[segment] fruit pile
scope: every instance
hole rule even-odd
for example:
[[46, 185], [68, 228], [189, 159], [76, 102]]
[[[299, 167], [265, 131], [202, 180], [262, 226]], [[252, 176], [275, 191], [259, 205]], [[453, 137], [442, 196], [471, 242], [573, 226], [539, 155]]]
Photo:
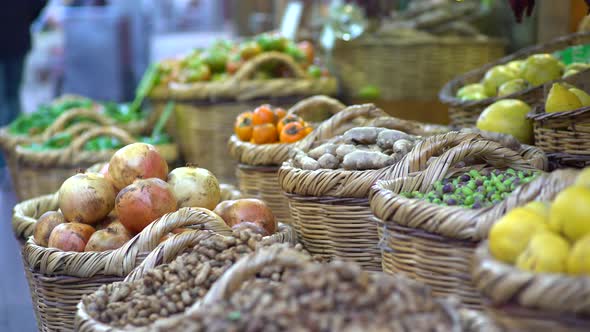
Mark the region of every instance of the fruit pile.
[[313, 129], [310, 125], [305, 122], [301, 117], [293, 114], [289, 114], [283, 109], [278, 107], [273, 109], [270, 105], [261, 105], [251, 112], [245, 112], [240, 114], [236, 119], [234, 126], [234, 133], [241, 141], [250, 142], [254, 144], [291, 143], [297, 142], [307, 136]]
[[586, 169], [578, 177], [575, 184], [567, 188], [557, 195], [553, 202], [546, 202], [534, 201], [524, 206], [511, 210], [492, 227], [489, 236], [489, 248], [493, 256], [500, 261], [514, 265], [523, 270], [539, 273], [559, 273], [573, 275], [590, 275], [590, 218], [590, 169]]
[[[157, 75], [156, 84], [166, 85], [171, 82], [186, 83], [209, 81], [219, 81], [224, 80], [234, 74], [249, 60], [265, 52], [280, 52], [290, 56], [307, 71], [308, 75], [313, 78], [318, 78], [329, 75], [328, 71], [321, 67], [315, 56], [315, 51], [313, 45], [307, 41], [296, 43], [279, 35], [266, 33], [240, 43], [234, 43], [227, 41], [218, 41], [205, 50], [195, 50], [181, 59], [170, 59], [160, 62], [157, 67]], [[282, 64], [276, 63], [270, 63], [256, 72], [254, 79], [266, 79], [288, 77], [292, 74], [288, 68]]]
[[[277, 223], [271, 211], [263, 201], [252, 199], [220, 202], [220, 185], [214, 175], [208, 170], [194, 167], [183, 167], [177, 168], [168, 173], [168, 165], [154, 146], [144, 143], [135, 143], [126, 146], [117, 151], [99, 173], [86, 172], [77, 174], [65, 180], [58, 192], [59, 210], [47, 212], [40, 217], [35, 226], [34, 237], [36, 244], [65, 251], [104, 251], [119, 248], [151, 223], [164, 215], [185, 207], [202, 208], [218, 212], [208, 211], [211, 216], [234, 228], [249, 227], [264, 235], [272, 234], [276, 231]], [[177, 229], [173, 233], [186, 231], [188, 229]]]
[[574, 110], [584, 107], [590, 106], [590, 95], [582, 90], [566, 83], [554, 83], [551, 88], [545, 102], [545, 112], [549, 113], [562, 112]]
[[566, 66], [559, 60], [551, 54], [534, 54], [523, 60], [515, 60], [503, 65], [495, 66], [488, 70], [482, 80], [478, 83], [469, 84], [464, 86], [458, 90], [456, 96], [462, 100], [480, 100], [492, 97], [504, 97], [526, 89], [533, 86], [537, 86], [560, 78], [569, 76], [590, 68], [590, 64], [582, 63], [573, 63]]
[[438, 181], [433, 184], [433, 189], [425, 194], [418, 191], [400, 193], [400, 196], [408, 198], [425, 200], [432, 203], [444, 206], [461, 206], [467, 208], [476, 209], [489, 207], [499, 203], [512, 193], [518, 186], [528, 183], [536, 177], [539, 173], [532, 171], [518, 171], [513, 169], [501, 170], [495, 169], [493, 170], [485, 169], [481, 171], [473, 170], [452, 178], [446, 178]]

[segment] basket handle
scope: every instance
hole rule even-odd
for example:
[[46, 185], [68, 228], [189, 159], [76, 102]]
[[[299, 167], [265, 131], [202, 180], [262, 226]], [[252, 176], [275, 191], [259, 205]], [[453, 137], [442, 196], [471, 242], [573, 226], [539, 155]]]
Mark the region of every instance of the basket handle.
[[83, 133], [93, 128], [97, 127], [97, 124], [93, 123], [83, 122], [81, 123], [77, 123], [65, 129], [63, 132], [68, 133], [73, 137], [77, 137], [81, 135]]
[[125, 131], [117, 127], [111, 126], [106, 127], [96, 127], [91, 129], [85, 133], [78, 137], [72, 142], [71, 149], [72, 152], [77, 153], [83, 151], [84, 145], [89, 141], [94, 138], [102, 136], [109, 136], [115, 138], [119, 140], [125, 145], [131, 144], [137, 141]]
[[278, 52], [267, 52], [261, 54], [246, 62], [234, 75], [233, 79], [238, 82], [250, 80], [250, 78], [262, 65], [273, 62], [279, 62], [287, 66], [294, 76], [296, 78], [300, 79], [307, 78], [308, 76], [299, 65], [295, 62], [293, 58], [285, 54]]
[[299, 267], [309, 260], [306, 256], [297, 251], [279, 245], [259, 249], [258, 251], [239, 260], [218, 279], [203, 299], [202, 304], [209, 304], [220, 300], [227, 299], [231, 294], [239, 289], [243, 282], [252, 278], [266, 267], [270, 265], [279, 265], [283, 267]]
[[112, 124], [109, 120], [99, 113], [100, 105], [92, 109], [88, 109], [78, 108], [69, 110], [65, 112], [61, 115], [44, 131], [43, 135], [48, 138], [54, 135], [59, 132], [62, 132], [71, 121], [76, 118], [81, 117], [90, 118], [96, 122], [100, 125], [106, 126]]
[[324, 109], [328, 110], [331, 114], [335, 114], [342, 110], [346, 108], [346, 106], [338, 100], [324, 95], [317, 95], [302, 100], [293, 105], [288, 111], [289, 114], [293, 114], [305, 119], [305, 115], [318, 109]]

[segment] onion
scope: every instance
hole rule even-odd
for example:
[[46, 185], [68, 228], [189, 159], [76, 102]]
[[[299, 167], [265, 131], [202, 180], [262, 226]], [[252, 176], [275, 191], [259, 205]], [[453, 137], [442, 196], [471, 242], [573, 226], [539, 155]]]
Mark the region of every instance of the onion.
[[168, 166], [166, 161], [152, 145], [143, 143], [133, 143], [118, 150], [112, 157], [109, 163], [108, 171], [110, 179], [117, 189], [121, 189], [131, 184], [137, 179], [159, 178], [165, 181], [168, 173]]
[[87, 224], [94, 224], [106, 217], [114, 207], [115, 203], [116, 192], [110, 182], [103, 176], [97, 173], [79, 173], [67, 179], [62, 185], [59, 191], [59, 207], [66, 220], [70, 222], [77, 222]]
[[87, 243], [95, 230], [92, 226], [85, 224], [72, 222], [70, 223], [64, 223], [55, 227], [51, 233], [48, 243], [48, 247], [55, 248], [65, 251], [73, 251], [80, 252], [84, 251]]
[[168, 181], [177, 200], [179, 208], [186, 207], [199, 207], [213, 210], [220, 201], [221, 194], [219, 182], [215, 176], [208, 169], [193, 167], [181, 167], [173, 170], [168, 176]]
[[138, 180], [121, 190], [116, 198], [116, 209], [120, 222], [130, 231], [137, 234], [152, 222], [166, 214], [177, 210], [177, 202], [168, 183], [158, 178], [151, 178], [144, 180]]
[[227, 225], [233, 228], [236, 225], [246, 222], [255, 224], [262, 228], [270, 235], [275, 233], [277, 228], [277, 222], [272, 212], [265, 202], [258, 199], [240, 199], [238, 200], [222, 202], [216, 208], [214, 212], [220, 215]]
[[34, 236], [35, 243], [41, 246], [47, 247], [49, 239], [51, 233], [55, 227], [66, 222], [64, 217], [61, 212], [53, 211], [49, 211], [41, 215], [35, 224], [34, 233], [33, 238]]

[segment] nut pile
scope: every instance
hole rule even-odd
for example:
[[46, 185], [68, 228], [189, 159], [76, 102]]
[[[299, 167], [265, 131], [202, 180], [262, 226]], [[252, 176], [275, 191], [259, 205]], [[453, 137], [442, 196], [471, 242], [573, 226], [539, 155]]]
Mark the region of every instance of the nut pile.
[[[147, 272], [141, 279], [131, 282], [122, 283], [117, 287], [110, 291], [104, 286], [92, 294], [83, 298], [83, 302], [89, 315], [100, 322], [116, 327], [144, 326], [150, 324], [158, 319], [181, 313], [205, 295], [213, 283], [242, 256], [252, 252], [261, 244], [262, 236], [248, 230], [235, 232], [235, 237], [225, 237], [213, 234], [208, 238], [203, 240], [189, 252], [178, 257], [169, 264], [160, 266]], [[280, 276], [273, 271], [269, 271], [268, 277], [277, 280]], [[296, 249], [301, 250], [301, 246], [297, 244]]]
[[155, 324], [153, 330], [160, 331], [206, 331], [210, 332], [233, 331], [447, 331], [453, 330], [453, 321], [445, 305], [435, 299], [427, 288], [410, 280], [383, 274], [372, 275], [350, 262], [335, 261], [328, 264], [309, 263], [300, 268], [285, 273], [281, 283], [259, 281], [245, 284], [227, 299], [204, 305], [190, 315]]
[[396, 163], [411, 150], [419, 137], [407, 134], [401, 131], [375, 127], [357, 127], [346, 131], [342, 136], [338, 136], [304, 154], [298, 154], [294, 159], [295, 166], [306, 170], [329, 169], [343, 168], [347, 170], [356, 170], [379, 169]]

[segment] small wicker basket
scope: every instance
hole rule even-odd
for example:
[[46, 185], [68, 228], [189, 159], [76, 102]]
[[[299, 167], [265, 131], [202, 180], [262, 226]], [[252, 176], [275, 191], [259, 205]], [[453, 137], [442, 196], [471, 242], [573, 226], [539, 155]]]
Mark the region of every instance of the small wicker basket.
[[[459, 89], [467, 84], [479, 82], [484, 76], [489, 69], [495, 66], [505, 64], [511, 61], [525, 59], [531, 55], [541, 53], [550, 53], [556, 51], [561, 50], [570, 46], [590, 43], [590, 33], [578, 33], [561, 37], [547, 43], [526, 48], [512, 54], [496, 61], [488, 64], [480, 68], [461, 75], [448, 82], [441, 90], [439, 96], [440, 101], [449, 107], [449, 112], [451, 124], [460, 128], [467, 127], [474, 127], [479, 116], [486, 107], [499, 100], [506, 99], [518, 99], [528, 103], [532, 108], [543, 102], [543, 85], [532, 87], [504, 97], [496, 97], [475, 101], [462, 101], [457, 98], [456, 94]], [[572, 76], [582, 75], [585, 72], [581, 72]]]
[[[412, 163], [398, 163], [399, 167], [392, 166], [376, 170], [357, 171], [320, 169], [315, 171], [305, 170], [295, 167], [291, 161], [286, 161], [279, 171], [279, 181], [282, 189], [288, 197], [292, 221], [301, 241], [312, 254], [330, 258], [340, 258], [354, 260], [366, 269], [381, 271], [381, 254], [378, 245], [377, 230], [369, 207], [368, 196], [371, 185], [379, 179], [405, 175], [413, 169]], [[295, 153], [304, 153], [322, 140], [336, 135], [348, 128], [351, 122], [365, 118], [365, 122], [357, 121], [356, 126], [367, 125], [401, 130], [413, 135], [428, 135], [449, 131], [446, 127], [429, 125], [393, 118], [371, 104], [351, 106], [341, 111], [325, 122], [312, 133], [312, 144], [300, 150], [294, 149]]]
[[[92, 127], [93, 125], [86, 123], [79, 123], [67, 129], [75, 138], [70, 146], [61, 149], [42, 151], [37, 151], [18, 145], [15, 150], [15, 161], [16, 171], [13, 175], [14, 186], [18, 199], [23, 200], [48, 194], [57, 191], [65, 180], [77, 172], [77, 170], [84, 169], [101, 162], [108, 162], [116, 150], [88, 151], [83, 150], [85, 143], [94, 138], [101, 136], [107, 136], [116, 138], [126, 146], [137, 141], [125, 131], [116, 127]], [[171, 166], [178, 162], [178, 152], [176, 144], [163, 144], [155, 147]]]
[[491, 225], [509, 209], [533, 200], [541, 193], [550, 190], [558, 190], [562, 185], [548, 178], [546, 173], [531, 183], [518, 188], [502, 202], [494, 206], [480, 209], [468, 209], [456, 206], [442, 206], [418, 199], [411, 199], [398, 195], [403, 192], [412, 191], [428, 192], [436, 181], [447, 178], [470, 169], [497, 168], [512, 168], [521, 170], [545, 169], [547, 165], [546, 157], [540, 149], [524, 145], [520, 151], [513, 151], [495, 142], [485, 140], [480, 137], [466, 137], [464, 133], [462, 139], [449, 140], [457, 133], [450, 133], [441, 137], [428, 138], [415, 148], [412, 153], [422, 148], [432, 147], [429, 156], [438, 155], [424, 170], [401, 178], [380, 181], [373, 187], [371, 195], [371, 208], [378, 220], [378, 227], [383, 249], [383, 267], [385, 272], [393, 274], [403, 273], [432, 287], [435, 294], [443, 296], [455, 295], [467, 306], [477, 309], [481, 308], [481, 298], [474, 288], [470, 278], [469, 266], [477, 243], [486, 237]]
[[[189, 84], [172, 83], [168, 86], [155, 88], [150, 95], [150, 99], [155, 105], [156, 109], [161, 109], [168, 100], [175, 100], [175, 135], [179, 143], [182, 154], [186, 161], [214, 171], [219, 180], [225, 183], [235, 183], [235, 172], [237, 164], [228, 153], [226, 145], [232, 133], [236, 116], [245, 111], [253, 109], [261, 104], [267, 103], [288, 108], [303, 96], [311, 96], [319, 94], [332, 95], [337, 92], [337, 83], [334, 78], [326, 77], [316, 79], [310, 78], [299, 64], [295, 63], [291, 57], [278, 52], [268, 52], [257, 56], [247, 62], [228, 80], [216, 82], [204, 82]], [[280, 63], [285, 65], [295, 78], [281, 78], [266, 80], [251, 79], [254, 73], [267, 63]]]
[[[291, 147], [302, 143], [285, 144], [281, 143], [259, 145], [241, 141], [233, 134], [228, 143], [231, 156], [239, 162], [237, 172], [240, 191], [246, 196], [259, 198], [267, 202], [275, 215], [284, 222], [290, 223], [289, 203], [279, 187], [277, 174], [281, 164], [288, 159]], [[293, 106], [288, 113], [300, 116], [304, 119], [308, 119], [308, 115], [315, 120], [319, 118], [313, 113], [320, 113], [331, 116], [345, 107], [341, 102], [326, 96], [315, 96], [303, 100]]]

